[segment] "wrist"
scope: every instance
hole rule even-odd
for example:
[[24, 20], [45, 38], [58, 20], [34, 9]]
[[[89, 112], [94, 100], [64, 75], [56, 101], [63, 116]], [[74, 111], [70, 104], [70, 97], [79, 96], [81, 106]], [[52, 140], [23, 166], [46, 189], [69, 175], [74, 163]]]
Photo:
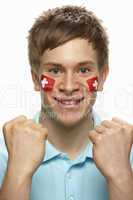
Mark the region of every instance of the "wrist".
[[110, 176], [106, 177], [107, 181], [110, 185], [110, 183], [122, 184], [128, 182], [133, 182], [133, 172], [131, 166], [130, 164], [130, 166], [124, 169], [124, 167], [122, 170], [122, 168], [118, 170], [114, 170], [114, 173]]
[[14, 178], [16, 181], [22, 181], [22, 182], [27, 180], [28, 181], [32, 180], [33, 173], [32, 173], [28, 170], [25, 168], [15, 164], [15, 163], [9, 161], [8, 163], [7, 172], [7, 176]]
[[[11, 193], [11, 190], [15, 192], [16, 193], [15, 191], [19, 191], [20, 194], [20, 191], [26, 190], [30, 190], [32, 182], [32, 177], [28, 175], [15, 173], [12, 174], [12, 170], [8, 170], [5, 177], [3, 185], [5, 187], [6, 185], [7, 191], [8, 189]], [[28, 189], [23, 189], [26, 188]]]
[[23, 199], [27, 200], [29, 199], [32, 181], [32, 176], [30, 174], [20, 173], [20, 171], [15, 172], [15, 169], [13, 165], [8, 165], [6, 175], [5, 175], [3, 183], [1, 189], [1, 195], [2, 199], [12, 199], [16, 200], [18, 199], [23, 200]]

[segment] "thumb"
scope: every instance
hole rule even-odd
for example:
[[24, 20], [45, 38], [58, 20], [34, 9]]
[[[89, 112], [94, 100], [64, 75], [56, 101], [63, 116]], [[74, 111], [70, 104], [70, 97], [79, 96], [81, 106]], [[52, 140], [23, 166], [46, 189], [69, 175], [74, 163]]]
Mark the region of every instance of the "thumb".
[[42, 128], [42, 133], [44, 141], [45, 140], [47, 140], [48, 136], [48, 129], [46, 128]]
[[89, 133], [89, 138], [93, 144], [97, 144], [98, 139], [100, 134], [98, 134], [95, 130], [91, 130]]

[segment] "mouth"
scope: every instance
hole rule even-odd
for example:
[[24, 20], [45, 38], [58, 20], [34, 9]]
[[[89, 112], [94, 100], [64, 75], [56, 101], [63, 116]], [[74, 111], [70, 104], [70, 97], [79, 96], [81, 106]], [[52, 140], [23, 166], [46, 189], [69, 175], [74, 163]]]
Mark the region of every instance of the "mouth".
[[84, 97], [74, 98], [66, 98], [58, 97], [54, 97], [54, 100], [60, 105], [64, 107], [68, 107], [66, 108], [70, 107], [73, 108], [71, 107], [75, 107], [79, 106], [79, 105], [84, 99]]

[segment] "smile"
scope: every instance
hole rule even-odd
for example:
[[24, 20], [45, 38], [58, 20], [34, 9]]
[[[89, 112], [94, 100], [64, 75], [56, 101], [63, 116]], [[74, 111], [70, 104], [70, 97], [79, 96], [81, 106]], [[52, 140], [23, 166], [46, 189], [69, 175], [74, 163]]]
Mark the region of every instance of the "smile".
[[79, 105], [80, 102], [84, 100], [84, 97], [78, 98], [68, 98], [54, 97], [55, 100], [60, 104], [67, 107], [71, 107]]

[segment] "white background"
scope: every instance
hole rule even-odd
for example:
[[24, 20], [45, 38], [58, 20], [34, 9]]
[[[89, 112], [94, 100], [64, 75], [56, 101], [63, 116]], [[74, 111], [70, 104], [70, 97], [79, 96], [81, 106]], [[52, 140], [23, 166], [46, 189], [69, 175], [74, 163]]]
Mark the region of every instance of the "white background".
[[27, 39], [28, 31], [31, 27], [36, 17], [37, 17], [41, 14], [43, 10], [57, 6], [69, 4], [73, 4], [85, 6], [89, 9], [95, 12], [97, 16], [103, 20], [104, 24], [107, 28], [110, 41], [110, 73], [104, 88], [104, 92], [98, 95], [96, 106], [95, 105], [97, 112], [101, 115], [103, 119], [109, 119], [113, 116], [118, 116], [133, 123], [133, 70], [133, 25], [132, 21], [133, 17], [133, 7], [131, 3], [133, 1], [125, 0], [114, 0], [110, 1], [104, 0], [92, 0], [88, 1], [76, 0], [47, 0], [49, 1], [41, 0], [26, 0], [20, 1], [16, 0], [8, 1], [10, 0], [5, 0], [0, 2], [0, 127], [5, 122], [18, 115], [23, 114], [29, 117], [32, 117], [36, 111], [40, 109], [40, 95], [34, 91], [31, 79], [30, 70], [27, 54]]

